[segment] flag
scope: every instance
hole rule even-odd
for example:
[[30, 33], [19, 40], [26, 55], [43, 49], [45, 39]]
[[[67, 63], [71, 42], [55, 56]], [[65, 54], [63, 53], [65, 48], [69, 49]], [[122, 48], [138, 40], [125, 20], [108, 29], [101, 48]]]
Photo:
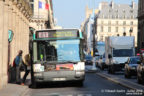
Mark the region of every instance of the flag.
[[46, 3], [45, 5], [45, 9], [48, 10], [49, 10], [49, 4]]
[[45, 3], [40, 1], [39, 2], [39, 8], [41, 9], [45, 9]]
[[39, 1], [39, 8], [42, 8], [42, 3], [43, 2]]

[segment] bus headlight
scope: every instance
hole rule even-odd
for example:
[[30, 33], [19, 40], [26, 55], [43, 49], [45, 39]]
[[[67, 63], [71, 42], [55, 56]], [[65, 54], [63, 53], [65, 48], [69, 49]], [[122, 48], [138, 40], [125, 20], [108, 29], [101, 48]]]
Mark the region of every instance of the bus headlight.
[[74, 64], [73, 66], [75, 71], [76, 70], [85, 70], [85, 66], [84, 62], [78, 62], [78, 64]]
[[76, 77], [80, 77], [84, 75], [86, 73], [83, 71], [76, 71], [75, 75]]
[[36, 72], [44, 72], [44, 66], [43, 66], [40, 64], [34, 64], [33, 67], [33, 71]]

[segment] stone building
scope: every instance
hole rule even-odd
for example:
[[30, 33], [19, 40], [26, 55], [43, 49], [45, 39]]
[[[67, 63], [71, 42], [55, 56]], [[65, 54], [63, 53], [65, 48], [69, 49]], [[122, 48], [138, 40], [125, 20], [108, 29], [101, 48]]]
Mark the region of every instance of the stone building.
[[144, 49], [144, 37], [143, 39], [144, 35], [144, 0], [139, 0], [138, 11], [138, 49]]
[[126, 33], [126, 36], [135, 36], [135, 44], [137, 47], [137, 32], [138, 34], [137, 27], [138, 23], [137, 16], [137, 12], [138, 8], [137, 4], [134, 4], [136, 3], [132, 1], [132, 4], [128, 5], [129, 4], [116, 4], [112, 1], [110, 4], [107, 2], [101, 2], [99, 5], [99, 10], [100, 10], [98, 18], [95, 19], [98, 19], [94, 21], [97, 21], [96, 25], [97, 29], [97, 33], [98, 41], [105, 41], [105, 37], [108, 36], [123, 36], [124, 33]]
[[30, 6], [29, 5], [29, 0], [0, 0], [0, 89], [4, 87], [8, 82], [9, 75], [7, 74], [9, 73], [8, 70], [18, 52], [18, 50], [23, 50], [23, 56], [28, 53], [29, 31], [29, 22], [32, 15], [32, 11]]
[[43, 29], [54, 28], [54, 24], [53, 11], [52, 0], [30, 0], [30, 3], [33, 10], [33, 15], [30, 22], [30, 26], [35, 29], [37, 30], [39, 29]]
[[85, 40], [84, 39], [85, 44], [84, 42], [85, 48], [85, 49], [87, 52], [88, 53], [92, 52], [93, 50], [93, 30], [94, 26], [93, 28], [94, 23], [94, 19], [96, 15], [94, 15], [99, 13], [99, 10], [98, 9], [92, 10], [94, 9], [89, 9], [87, 5], [86, 7], [86, 16], [85, 20], [81, 25], [81, 30], [83, 33]]
[[[29, 37], [31, 31], [31, 27], [33, 29], [40, 29], [53, 28], [54, 24], [53, 17], [53, 11], [52, 0], [4, 0], [0, 0], [0, 89], [7, 85], [10, 75], [9, 76], [10, 71], [8, 70], [12, 65], [14, 59], [18, 53], [19, 50], [23, 50], [23, 58], [28, 52], [29, 54], [29, 42], [30, 38]], [[39, 4], [39, 2], [37, 1], [40, 1], [40, 6], [38, 6]], [[46, 5], [44, 7], [44, 1]]]

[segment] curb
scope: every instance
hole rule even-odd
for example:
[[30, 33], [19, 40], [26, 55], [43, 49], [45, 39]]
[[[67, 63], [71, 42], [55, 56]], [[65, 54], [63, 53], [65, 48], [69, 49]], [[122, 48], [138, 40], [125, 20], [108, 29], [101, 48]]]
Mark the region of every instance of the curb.
[[111, 78], [105, 76], [101, 74], [97, 73], [98, 76], [99, 74], [99, 76], [104, 78], [108, 80], [118, 84], [125, 87], [130, 89], [134, 89], [135, 91], [135, 88], [133, 88], [124, 84], [123, 84], [118, 81]]
[[[100, 73], [96, 73], [97, 75], [108, 80], [113, 82], [126, 88], [134, 90], [139, 90], [139, 89], [132, 87], [121, 82], [109, 77], [105, 75]], [[142, 95], [144, 95], [144, 90], [143, 93]], [[129, 82], [132, 83], [134, 82]], [[139, 84], [139, 86], [140, 86], [140, 85]]]

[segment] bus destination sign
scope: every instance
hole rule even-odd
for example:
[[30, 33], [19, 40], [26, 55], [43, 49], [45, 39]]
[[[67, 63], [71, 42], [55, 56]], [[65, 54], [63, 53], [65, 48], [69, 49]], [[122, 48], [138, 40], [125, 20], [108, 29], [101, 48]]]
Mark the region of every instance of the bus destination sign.
[[78, 31], [74, 30], [75, 31], [45, 31], [41, 32], [43, 31], [37, 32], [36, 36], [37, 34], [37, 38], [75, 38], [79, 36]]

